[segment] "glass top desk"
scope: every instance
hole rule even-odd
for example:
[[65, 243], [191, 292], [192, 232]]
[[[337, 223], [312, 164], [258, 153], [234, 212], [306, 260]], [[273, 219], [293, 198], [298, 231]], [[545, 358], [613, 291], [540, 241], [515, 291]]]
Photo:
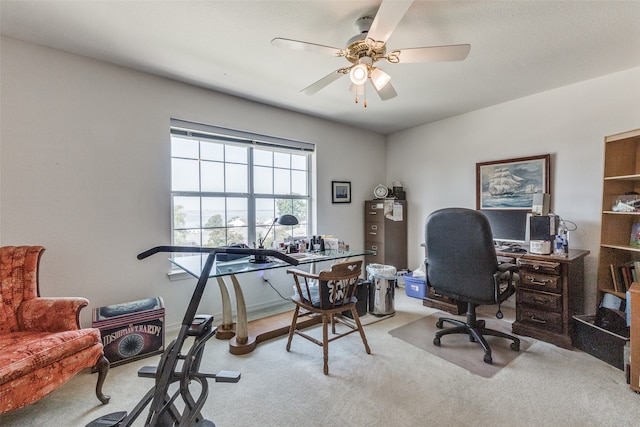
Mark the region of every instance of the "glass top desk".
[[[291, 320], [291, 312], [273, 316], [251, 322], [247, 321], [246, 303], [237, 275], [271, 269], [294, 266], [278, 259], [270, 257], [267, 263], [252, 263], [250, 255], [231, 261], [215, 261], [207, 278], [216, 278], [220, 289], [222, 304], [223, 316], [222, 323], [215, 334], [218, 339], [229, 339], [230, 353], [237, 355], [245, 354], [253, 351], [258, 343], [288, 333]], [[299, 261], [299, 265], [310, 264], [313, 271], [317, 262], [331, 261], [372, 254], [376, 252], [364, 250], [329, 250], [321, 252], [311, 252], [287, 254]], [[172, 263], [197, 279], [201, 279], [202, 271], [208, 256], [205, 252], [201, 254], [171, 258]], [[231, 279], [231, 283], [236, 299], [236, 324], [233, 323], [229, 287], [224, 279]], [[309, 318], [309, 325], [316, 323], [316, 319]]]

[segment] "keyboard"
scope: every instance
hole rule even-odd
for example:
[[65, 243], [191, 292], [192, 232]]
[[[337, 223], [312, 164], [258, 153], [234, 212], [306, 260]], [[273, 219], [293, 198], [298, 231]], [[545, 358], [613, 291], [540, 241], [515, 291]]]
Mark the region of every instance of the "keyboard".
[[519, 247], [505, 246], [501, 246], [503, 247], [496, 247], [496, 250], [500, 252], [507, 253], [519, 253], [517, 254], [523, 253], [521, 254], [527, 253], [527, 250]]

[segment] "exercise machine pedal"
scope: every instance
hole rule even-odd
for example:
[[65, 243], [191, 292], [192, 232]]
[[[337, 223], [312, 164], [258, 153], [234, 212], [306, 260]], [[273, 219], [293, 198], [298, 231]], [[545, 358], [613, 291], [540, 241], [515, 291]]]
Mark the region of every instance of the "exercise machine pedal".
[[215, 382], [234, 383], [238, 383], [241, 378], [241, 373], [236, 371], [232, 371], [222, 370], [215, 374]]
[[127, 415], [127, 411], [120, 411], [105, 415], [93, 421], [86, 425], [86, 427], [118, 427]]

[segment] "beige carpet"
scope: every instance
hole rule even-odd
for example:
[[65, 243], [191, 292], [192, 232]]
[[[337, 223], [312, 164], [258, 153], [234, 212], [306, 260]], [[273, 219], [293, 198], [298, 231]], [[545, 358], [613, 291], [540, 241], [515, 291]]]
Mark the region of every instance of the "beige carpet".
[[[322, 349], [297, 336], [289, 353], [285, 350], [286, 336], [262, 343], [250, 354], [240, 356], [230, 355], [228, 342], [214, 339], [207, 343], [202, 372], [216, 372], [221, 369], [240, 371], [243, 378], [236, 384], [210, 382], [208, 398], [202, 413], [218, 427], [322, 427], [338, 425], [343, 427], [434, 426], [479, 427], [556, 427], [637, 427], [640, 396], [629, 390], [623, 372], [583, 352], [566, 350], [532, 338], [532, 346], [491, 378], [484, 378], [393, 336], [388, 332], [437, 312], [423, 306], [421, 300], [406, 297], [402, 288], [396, 294], [396, 314], [380, 321], [370, 314], [362, 317], [372, 354], [367, 354], [357, 333], [336, 341], [329, 346], [329, 376], [322, 374]], [[94, 395], [96, 375], [87, 370], [77, 375], [53, 393], [29, 406], [0, 416], [0, 427], [48, 426], [81, 427], [99, 416], [116, 411], [130, 411], [153, 384], [153, 380], [136, 377], [140, 366], [157, 364], [159, 355], [112, 368], [106, 380], [104, 391], [113, 397], [108, 405], [101, 405]], [[471, 359], [482, 360], [481, 349], [467, 352]], [[507, 320], [515, 316], [503, 306]], [[145, 420], [138, 420], [134, 427], [142, 426]]]
[[[397, 338], [461, 367], [472, 373], [486, 378], [490, 378], [529, 348], [531, 344], [530, 340], [523, 337], [519, 337], [521, 341], [519, 353], [510, 349], [511, 340], [491, 336], [487, 336], [486, 339], [492, 351], [493, 364], [484, 363], [483, 358], [484, 352], [478, 343], [470, 342], [467, 334], [453, 334], [442, 337], [440, 347], [433, 344], [433, 338], [438, 330], [436, 323], [439, 317], [449, 317], [444, 313], [435, 313], [412, 322], [408, 324], [389, 331], [390, 335]], [[511, 334], [510, 323], [501, 320], [485, 319], [487, 327]], [[453, 325], [445, 323], [445, 328]]]

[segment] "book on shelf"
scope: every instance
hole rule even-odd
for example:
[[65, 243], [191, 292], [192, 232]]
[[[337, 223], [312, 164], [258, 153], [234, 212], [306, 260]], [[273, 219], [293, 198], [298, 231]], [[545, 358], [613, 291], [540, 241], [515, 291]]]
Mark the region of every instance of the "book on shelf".
[[640, 272], [640, 260], [633, 260], [621, 265], [610, 264], [609, 266], [612, 283], [614, 291], [624, 293], [630, 288], [633, 283], [638, 281], [638, 272]]
[[640, 247], [640, 222], [634, 222], [631, 227], [630, 242], [630, 246], [636, 247]]
[[617, 268], [614, 264], [610, 264], [609, 267], [614, 291], [619, 292], [621, 292], [620, 289], [619, 277]]

